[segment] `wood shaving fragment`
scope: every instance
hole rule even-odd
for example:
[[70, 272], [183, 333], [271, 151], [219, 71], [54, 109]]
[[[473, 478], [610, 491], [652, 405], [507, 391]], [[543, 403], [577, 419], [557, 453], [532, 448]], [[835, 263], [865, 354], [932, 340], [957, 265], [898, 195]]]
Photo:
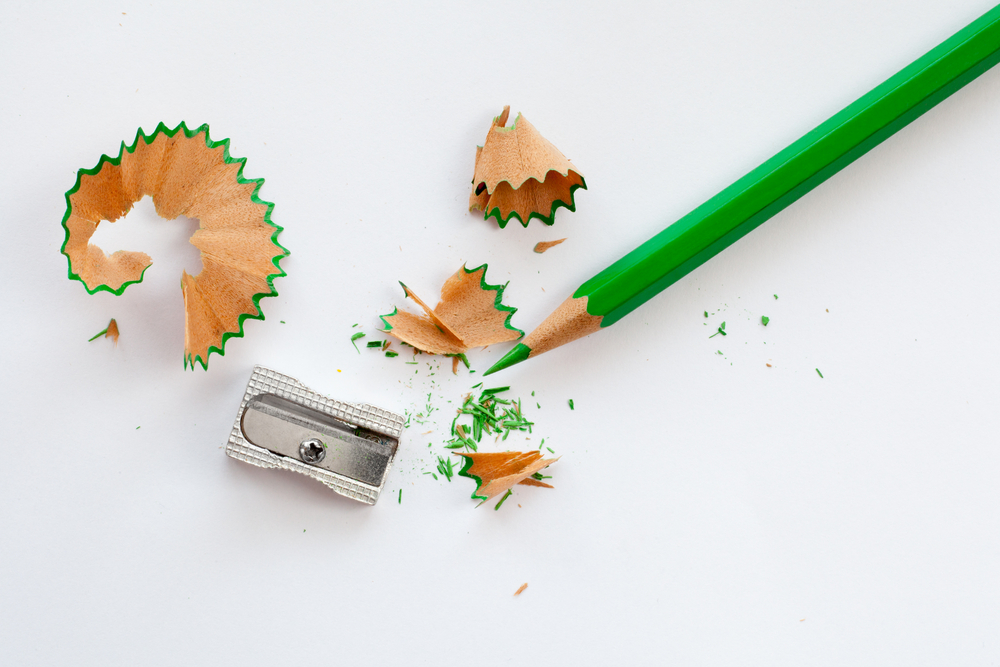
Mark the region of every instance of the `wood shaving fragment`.
[[105, 334], [105, 338], [111, 337], [116, 348], [118, 342], [119, 336], [119, 331], [118, 326], [115, 319], [113, 317], [110, 321]]
[[90, 338], [88, 342], [95, 340], [103, 335], [106, 338], [111, 337], [116, 348], [119, 337], [119, 330], [115, 319], [113, 317], [104, 331], [102, 331]]
[[575, 212], [574, 192], [578, 188], [586, 189], [584, 178], [570, 161], [519, 113], [510, 127], [505, 127], [510, 109], [508, 104], [499, 116], [494, 118], [482, 147], [477, 147], [472, 191], [468, 209], [484, 211], [484, 218], [494, 217], [501, 228], [505, 227], [511, 218], [517, 218], [525, 227], [533, 216], [548, 225], [553, 224], [555, 212], [560, 205]]
[[537, 243], [534, 247], [533, 251], [539, 254], [543, 253], [549, 249], [564, 242], [567, 238], [563, 238], [554, 241], [542, 242]]
[[120, 250], [109, 256], [89, 242], [101, 221], [116, 222], [146, 195], [152, 197], [158, 215], [171, 220], [182, 215], [200, 220], [200, 227], [189, 241], [200, 249], [203, 269], [196, 277], [183, 272], [181, 284], [185, 307], [185, 367], [198, 363], [206, 368], [210, 352], [222, 353], [226, 339], [243, 336], [243, 323], [246, 318], [263, 319], [258, 305], [261, 298], [276, 295], [272, 280], [285, 274], [277, 262], [289, 253], [276, 240], [281, 229], [270, 220], [272, 205], [256, 197], [264, 180], [242, 178], [245, 160], [232, 158], [228, 153], [229, 140], [211, 141], [207, 124], [190, 131], [184, 123], [170, 130], [161, 123], [149, 137], [140, 129], [132, 146], [122, 145], [118, 158], [102, 157], [95, 169], [80, 169], [75, 187], [67, 193], [68, 206], [63, 222], [67, 237], [61, 250], [69, 260], [71, 278], [80, 280], [90, 294], [100, 290], [121, 294], [128, 285], [139, 282], [152, 261], [146, 253]]
[[452, 358], [452, 370], [454, 375], [457, 375], [458, 371], [459, 362], [459, 358], [456, 356]]
[[[507, 491], [512, 487], [555, 462], [559, 459], [543, 459], [539, 451], [525, 452], [477, 453], [454, 452], [454, 455], [466, 457], [466, 463], [459, 474], [477, 481], [477, 487], [472, 496], [474, 499], [488, 500]], [[544, 486], [548, 488], [553, 488], [545, 483], [534, 484], [538, 481], [533, 479], [527, 484]]]
[[[500, 303], [506, 286], [488, 285], [485, 281], [487, 264], [471, 270], [462, 267], [443, 284], [440, 303], [432, 310], [403, 283], [404, 294], [421, 306], [425, 314], [419, 315], [397, 309], [381, 318], [386, 327], [382, 331], [421, 351], [432, 354], [461, 354], [471, 348], [519, 339], [524, 335], [523, 331], [510, 326], [510, 320], [516, 309]], [[456, 356], [452, 366], [457, 372]]]
[[517, 590], [514, 594], [515, 597], [520, 595], [521, 593], [525, 591], [528, 586], [528, 584], [524, 582]]
[[518, 482], [518, 484], [532, 486], [536, 486], [546, 488], [555, 488], [549, 484], [533, 478], [532, 477], [528, 477]]

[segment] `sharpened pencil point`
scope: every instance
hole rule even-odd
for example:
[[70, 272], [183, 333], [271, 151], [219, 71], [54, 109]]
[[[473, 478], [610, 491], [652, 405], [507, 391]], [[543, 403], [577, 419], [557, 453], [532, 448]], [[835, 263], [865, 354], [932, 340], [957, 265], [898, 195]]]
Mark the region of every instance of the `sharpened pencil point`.
[[527, 346], [520, 342], [488, 370], [483, 374], [485, 376], [521, 362], [527, 359], [532, 350]]

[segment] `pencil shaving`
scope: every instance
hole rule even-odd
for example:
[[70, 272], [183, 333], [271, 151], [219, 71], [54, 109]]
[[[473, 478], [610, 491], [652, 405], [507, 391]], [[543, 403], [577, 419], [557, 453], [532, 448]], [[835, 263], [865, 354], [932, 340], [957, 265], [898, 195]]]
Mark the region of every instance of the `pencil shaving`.
[[[465, 464], [458, 474], [475, 480], [478, 486], [471, 497], [486, 501], [511, 489], [514, 485], [522, 483], [536, 473], [550, 465], [559, 459], [543, 459], [541, 453], [537, 451], [524, 452], [478, 453], [455, 453], [466, 458]], [[546, 484], [534, 484], [537, 480], [533, 480], [526, 484], [554, 488]]]
[[543, 242], [537, 243], [534, 247], [533, 251], [539, 254], [543, 253], [549, 249], [564, 242], [567, 239], [565, 238], [553, 241]]
[[104, 331], [103, 329], [102, 331], [90, 338], [88, 342], [91, 342], [102, 336], [105, 338], [112, 338], [115, 347], [117, 347], [119, 336], [119, 330], [115, 319], [113, 317]]
[[577, 168], [552, 144], [548, 141], [519, 113], [510, 127], [505, 127], [510, 111], [509, 104], [498, 117], [494, 118], [483, 146], [477, 147], [469, 210], [484, 211], [484, 220], [494, 216], [499, 227], [504, 228], [511, 218], [517, 218], [525, 228], [531, 218], [537, 218], [547, 225], [553, 225], [555, 212], [561, 206], [575, 212], [574, 192], [579, 188], [587, 189], [584, 178]]
[[116, 320], [113, 317], [110, 321], [105, 333], [105, 338], [111, 338], [115, 347], [117, 347], [118, 340], [120, 335], [118, 327]]
[[229, 140], [211, 141], [207, 124], [190, 131], [183, 122], [172, 130], [160, 123], [151, 136], [139, 130], [132, 146], [122, 145], [117, 158], [102, 157], [94, 169], [80, 169], [75, 187], [67, 193], [67, 210], [62, 223], [67, 233], [62, 249], [69, 261], [69, 278], [80, 280], [90, 294], [101, 290], [120, 295], [128, 285], [140, 282], [152, 259], [144, 252], [118, 251], [109, 256], [89, 242], [101, 221], [116, 222], [146, 195], [152, 197], [158, 215], [170, 220], [182, 215], [200, 220], [200, 227], [189, 241], [200, 249], [203, 269], [196, 277], [183, 272], [181, 283], [185, 309], [185, 367], [194, 368], [196, 362], [206, 369], [209, 353], [223, 354], [226, 340], [242, 336], [245, 319], [264, 319], [258, 304], [263, 297], [276, 296], [272, 279], [285, 275], [278, 261], [289, 253], [276, 240], [281, 228], [269, 220], [273, 205], [256, 197], [264, 179], [246, 179], [241, 175], [246, 159], [229, 156]]
[[[419, 315], [396, 309], [391, 313], [381, 317], [385, 325], [384, 332], [419, 350], [432, 354], [458, 355], [474, 347], [515, 340], [523, 336], [523, 332], [510, 326], [510, 319], [517, 309], [501, 304], [503, 292], [506, 286], [489, 285], [485, 282], [486, 264], [468, 271], [463, 265], [442, 287], [440, 303], [432, 309], [403, 284], [404, 294], [421, 306], [425, 314]], [[453, 367], [457, 371], [457, 356]]]

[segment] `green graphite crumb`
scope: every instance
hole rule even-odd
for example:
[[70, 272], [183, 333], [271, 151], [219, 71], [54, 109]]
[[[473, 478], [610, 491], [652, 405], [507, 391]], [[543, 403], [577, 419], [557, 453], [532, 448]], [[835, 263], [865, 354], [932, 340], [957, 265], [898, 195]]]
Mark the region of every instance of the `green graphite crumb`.
[[574, 402], [573, 399], [569, 399], [568, 402], [569, 407], [571, 410], [575, 410]]
[[380, 348], [385, 343], [384, 339], [383, 341], [373, 340], [374, 341], [369, 341], [366, 346], [368, 348]]
[[709, 317], [708, 310], [704, 311], [704, 317], [707, 318]]
[[402, 490], [401, 488], [399, 491], [398, 504], [401, 504]]
[[769, 317], [765, 316], [762, 316], [761, 319], [763, 326], [767, 326], [769, 322]]
[[389, 358], [393, 358], [399, 355], [398, 354], [398, 353], [392, 350], [388, 350], [385, 352], [385, 356]]
[[822, 378], [824, 377], [820, 370], [817, 368], [815, 369], [820, 378]]

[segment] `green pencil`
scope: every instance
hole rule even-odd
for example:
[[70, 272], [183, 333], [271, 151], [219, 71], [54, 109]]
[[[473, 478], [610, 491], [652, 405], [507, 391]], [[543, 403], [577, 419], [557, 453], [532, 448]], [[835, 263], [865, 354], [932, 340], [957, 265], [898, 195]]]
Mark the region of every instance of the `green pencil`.
[[611, 325], [761, 224], [1000, 61], [1000, 4], [742, 178], [580, 286], [555, 312], [484, 374], [493, 373]]

